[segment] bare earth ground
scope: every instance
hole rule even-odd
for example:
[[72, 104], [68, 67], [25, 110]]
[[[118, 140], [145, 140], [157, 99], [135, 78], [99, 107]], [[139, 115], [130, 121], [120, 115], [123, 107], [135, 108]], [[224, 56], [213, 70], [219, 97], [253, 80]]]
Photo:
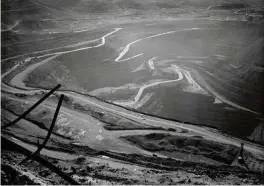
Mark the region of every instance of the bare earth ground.
[[[105, 155], [96, 155], [88, 156], [81, 155], [77, 157], [72, 156], [68, 153], [67, 160], [60, 159], [59, 157], [55, 158], [46, 157], [47, 160], [51, 162], [62, 170], [70, 175], [80, 183], [85, 184], [196, 184], [233, 184], [263, 184], [263, 178], [259, 175], [255, 173], [250, 173], [237, 167], [238, 168], [233, 168], [225, 166], [216, 166], [200, 165], [183, 162], [179, 162], [171, 160], [162, 159], [154, 157], [148, 157], [137, 155], [128, 155], [105, 153]], [[15, 165], [25, 157], [22, 154], [9, 147], [4, 146], [2, 154], [2, 184], [6, 184], [10, 183], [10, 170], [16, 170], [16, 176], [12, 183], [13, 184], [68, 184], [53, 172], [41, 165], [35, 162], [28, 162], [21, 166]], [[79, 149], [77, 153], [81, 153]]]
[[[192, 125], [141, 114], [132, 109], [126, 109], [89, 96], [70, 91], [60, 91], [54, 94], [39, 106], [24, 119], [19, 122], [14, 126], [2, 131], [1, 150], [1, 184], [66, 184], [68, 183], [48, 168], [45, 164], [33, 161], [29, 161], [22, 165], [16, 165], [25, 157], [25, 152], [18, 147], [20, 146], [33, 152], [36, 148], [38, 141], [42, 142], [45, 137], [51, 122], [58, 98], [61, 93], [66, 95], [52, 135], [46, 146], [41, 152], [41, 156], [82, 184], [205, 184], [264, 184], [263, 172], [264, 168], [264, 146], [248, 140], [236, 137], [213, 128]], [[82, 29], [94, 29], [91, 27], [105, 24], [130, 23], [153, 19], [155, 25], [155, 20], [170, 19], [188, 16], [192, 18], [202, 16], [209, 17], [204, 11], [205, 7], [213, 11], [210, 13], [226, 18], [222, 10], [223, 6], [209, 6], [213, 3], [195, 9], [187, 6], [193, 1], [185, 1], [188, 3], [171, 10], [162, 9], [162, 12], [149, 11], [144, 14], [145, 11], [126, 11], [123, 16], [107, 13], [88, 13], [81, 16], [71, 11], [62, 15], [60, 11], [51, 12], [55, 15], [63, 17], [67, 22], [62, 21], [53, 29], [51, 24], [46, 25], [49, 29], [42, 29], [43, 23], [38, 24], [39, 30], [30, 30], [26, 22], [17, 22], [13, 20], [13, 24], [8, 25], [2, 24], [8, 31], [21, 33], [30, 31], [33, 36], [36, 31], [43, 36], [58, 32], [63, 36], [59, 42], [53, 43], [55, 49], [49, 50], [49, 42], [46, 43], [47, 47], [39, 46], [42, 52], [34, 52], [36, 45], [30, 45], [23, 43], [18, 43], [21, 50], [7, 49], [16, 41], [11, 39], [4, 43], [7, 50], [2, 55], [2, 67], [1, 125], [5, 125], [20, 115], [41, 97], [48, 90], [26, 87], [27, 83], [35, 83], [39, 81], [38, 76], [33, 76], [24, 83], [20, 78], [27, 75], [40, 62], [44, 64], [61, 52], [78, 50], [83, 47], [87, 49], [104, 46], [105, 38], [119, 30], [111, 29], [96, 33], [99, 39], [87, 42], [83, 41], [70, 46], [71, 41], [63, 31], [72, 29], [72, 32], [82, 32]], [[262, 21], [262, 17], [258, 13], [262, 11], [261, 7], [251, 9], [242, 6], [239, 12], [239, 18], [248, 12], [244, 19]], [[195, 88], [200, 90], [200, 86], [188, 75], [188, 70], [181, 73], [177, 67], [172, 67], [172, 73], [176, 73], [176, 78], [181, 79], [183, 73], [189, 82], [195, 84], [190, 89]], [[245, 144], [244, 157], [249, 170], [237, 162], [241, 142]], [[49, 6], [44, 7], [36, 1], [31, 6], [50, 10]], [[79, 17], [79, 21], [68, 23], [70, 16]], [[75, 80], [71, 80], [73, 90], [79, 88]], [[148, 63], [150, 68], [154, 68], [149, 59]], [[157, 5], [166, 7], [166, 3]], [[63, 48], [60, 42], [66, 42]], [[84, 11], [82, 7], [76, 7]], [[103, 22], [104, 18], [109, 19]], [[13, 52], [16, 56], [12, 56]]]
[[[105, 116], [101, 118], [97, 114], [102, 112], [97, 108], [87, 106], [83, 107], [77, 106], [79, 104], [71, 105], [70, 101], [65, 100], [65, 104], [60, 115], [54, 132], [46, 147], [41, 153], [51, 162], [80, 182], [84, 184], [259, 184], [263, 183], [263, 177], [261, 173], [263, 170], [263, 153], [256, 151], [256, 153], [245, 151], [244, 156], [251, 171], [249, 172], [242, 166], [237, 163], [237, 159], [239, 149], [238, 146], [206, 140], [207, 135], [200, 135], [184, 129], [178, 128], [177, 126], [169, 128], [158, 128], [150, 125], [143, 125], [131, 119], [120, 117], [112, 113], [104, 112]], [[2, 143], [2, 181], [8, 183], [11, 179], [7, 172], [11, 169], [18, 170], [17, 183], [32, 183], [65, 184], [67, 183], [50, 170], [44, 168], [45, 166], [30, 161], [21, 166], [15, 165], [25, 157], [21, 152], [11, 145], [6, 145], [6, 143]], [[23, 120], [13, 127], [3, 132], [3, 136], [20, 145], [32, 151], [36, 150], [37, 139], [42, 139], [45, 137], [47, 128], [52, 117], [51, 107], [48, 107], [49, 103], [55, 103], [57, 98], [51, 98], [44, 105], [37, 109], [29, 115], [27, 120]], [[67, 118], [63, 113], [68, 109], [68, 114], [73, 111], [76, 115], [80, 111], [79, 118], [84, 117], [94, 120], [94, 121], [85, 120], [87, 129], [83, 127], [83, 123], [79, 124], [77, 118], [74, 125], [68, 125], [62, 122], [62, 118]], [[25, 103], [29, 103], [25, 99], [21, 103], [19, 99], [9, 100], [8, 107], [18, 114], [28, 107]], [[15, 118], [14, 114], [8, 110], [4, 110], [4, 114], [11, 120]], [[2, 117], [2, 124], [8, 123], [8, 119]], [[126, 140], [130, 141], [132, 145], [125, 143]], [[87, 131], [84, 136], [81, 129]], [[90, 113], [84, 115], [82, 113]], [[137, 144], [135, 147], [133, 143]]]

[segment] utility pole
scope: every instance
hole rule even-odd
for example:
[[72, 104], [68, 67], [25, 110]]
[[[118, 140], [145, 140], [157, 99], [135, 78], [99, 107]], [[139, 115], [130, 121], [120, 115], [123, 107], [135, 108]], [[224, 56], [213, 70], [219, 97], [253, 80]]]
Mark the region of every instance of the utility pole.
[[250, 170], [244, 159], [243, 154], [244, 147], [244, 143], [241, 143], [240, 153], [239, 154], [238, 159], [238, 163], [242, 165], [249, 171]]
[[46, 99], [54, 92], [62, 86], [59, 84], [51, 90], [38, 101], [32, 106], [21, 115], [18, 118], [11, 122], [1, 127], [2, 131], [3, 130], [11, 126], [16, 124], [19, 121], [24, 118], [25, 118], [26, 114], [27, 115], [34, 109], [39, 105]]

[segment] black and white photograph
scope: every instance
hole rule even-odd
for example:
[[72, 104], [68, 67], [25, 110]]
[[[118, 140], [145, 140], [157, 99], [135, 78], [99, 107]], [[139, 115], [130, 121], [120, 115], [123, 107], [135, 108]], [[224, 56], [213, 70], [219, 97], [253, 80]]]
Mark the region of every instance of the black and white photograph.
[[1, 0], [1, 185], [264, 185], [264, 0]]

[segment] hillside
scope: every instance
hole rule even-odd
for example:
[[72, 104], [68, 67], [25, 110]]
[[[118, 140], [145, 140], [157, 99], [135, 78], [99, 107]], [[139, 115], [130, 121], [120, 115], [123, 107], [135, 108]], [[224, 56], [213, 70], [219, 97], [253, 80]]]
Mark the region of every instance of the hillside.
[[[18, 1], [1, 1], [1, 13], [2, 17], [1, 22], [3, 28], [7, 27], [7, 30], [31, 31], [35, 31], [55, 29], [73, 29], [81, 25], [77, 25], [82, 20], [89, 20], [93, 24], [104, 23], [108, 20], [119, 20], [150, 19], [173, 18], [181, 16], [207, 16], [222, 16], [217, 13], [217, 10], [243, 10], [260, 8], [261, 1], [257, 0], [252, 1], [246, 0], [241, 1], [235, 0], [231, 2], [224, 0], [204, 0], [200, 1], [188, 0], [184, 1], [176, 0], [143, 0], [145, 1], [137, 0], [78, 0], [74, 1], [68, 0], [44, 0], [40, 1], [24, 0], [20, 0]], [[213, 12], [209, 10], [213, 8]]]
[[258, 112], [263, 113], [264, 104], [264, 100], [263, 96], [264, 92], [264, 57], [263, 53], [264, 49], [264, 39], [260, 37], [260, 39], [240, 50], [235, 56], [228, 59], [226, 61], [214, 59], [216, 63], [209, 62], [202, 66], [205, 69], [212, 73], [210, 76], [207, 72], [209, 84], [210, 82], [212, 86], [212, 81], [218, 82], [213, 85], [217, 91], [221, 92], [224, 95], [229, 98], [236, 101], [241, 104]]
[[[2, 184], [67, 184], [69, 180], [83, 184], [108, 185], [136, 184], [140, 185], [217, 184], [264, 184], [264, 125], [263, 120], [264, 96], [264, 69], [263, 0], [59, 0], [2, 0], [1, 5], [1, 75], [2, 79], [1, 88], [1, 179]], [[36, 160], [20, 163], [22, 159], [34, 152], [43, 142], [47, 142], [39, 154], [35, 155]], [[15, 120], [24, 113], [28, 113], [20, 121]], [[31, 111], [35, 103], [40, 104]], [[45, 140], [49, 130], [51, 135]]]

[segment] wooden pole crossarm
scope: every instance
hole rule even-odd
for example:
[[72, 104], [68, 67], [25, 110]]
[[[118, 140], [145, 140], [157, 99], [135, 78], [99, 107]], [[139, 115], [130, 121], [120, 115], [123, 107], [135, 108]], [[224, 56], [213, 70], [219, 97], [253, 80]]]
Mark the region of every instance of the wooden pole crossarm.
[[[79, 183], [71, 177], [71, 176], [64, 172], [56, 166], [45, 159], [38, 155], [35, 155], [32, 159], [44, 166], [48, 168], [52, 171], [58, 175], [63, 179], [69, 183], [73, 185], [80, 185], [80, 183]], [[1, 140], [3, 144], [2, 146], [3, 148], [3, 145], [6, 146], [13, 148], [16, 150], [20, 150], [18, 151], [25, 155], [30, 155], [32, 152], [26, 148], [14, 142], [3, 136], [1, 136]]]
[[63, 93], [60, 97], [57, 107], [55, 111], [53, 119], [50, 127], [46, 137], [43, 143], [39, 146], [38, 145], [38, 149], [33, 153], [29, 156], [27, 157], [18, 164], [19, 165], [23, 164], [24, 163], [30, 159], [34, 156], [40, 154], [40, 151], [44, 148], [50, 137], [56, 122], [57, 117], [59, 113], [60, 108], [64, 97]]
[[61, 87], [61, 84], [59, 84], [51, 90], [38, 101], [26, 111], [16, 119], [13, 121], [1, 127], [2, 130], [7, 128], [15, 124], [22, 119], [27, 115], [35, 108], [40, 104], [46, 99], [54, 92]]

